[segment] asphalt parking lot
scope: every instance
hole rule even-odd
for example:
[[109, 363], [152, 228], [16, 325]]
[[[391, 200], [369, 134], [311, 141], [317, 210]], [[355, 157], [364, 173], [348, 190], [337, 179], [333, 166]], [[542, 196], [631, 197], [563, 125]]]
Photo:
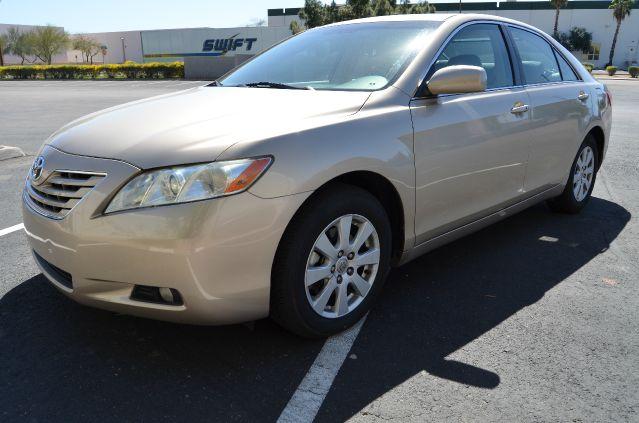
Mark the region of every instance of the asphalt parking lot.
[[[611, 143], [590, 204], [580, 216], [554, 215], [542, 204], [431, 253], [391, 273], [380, 302], [347, 345], [345, 361], [337, 363], [335, 380], [319, 380], [319, 385], [329, 388], [327, 396], [304, 384], [311, 370], [331, 368], [330, 359], [317, 363], [317, 356], [326, 353], [324, 341], [299, 340], [266, 319], [251, 325], [220, 327], [192, 327], [145, 320], [82, 307], [66, 299], [47, 283], [31, 259], [23, 230], [0, 235], [0, 421], [275, 421], [293, 397], [319, 399], [317, 421], [377, 421], [394, 419], [402, 421], [639, 421], [639, 297], [636, 290], [639, 279], [639, 129], [636, 108], [639, 103], [639, 82], [607, 81], [613, 93], [614, 119]], [[20, 147], [28, 157], [0, 161], [0, 230], [20, 224], [20, 191], [34, 154], [48, 134], [74, 118], [119, 103], [205, 84], [185, 81], [0, 81], [0, 144]], [[314, 377], [330, 378], [327, 372], [315, 371]], [[298, 410], [299, 421], [311, 413]]]

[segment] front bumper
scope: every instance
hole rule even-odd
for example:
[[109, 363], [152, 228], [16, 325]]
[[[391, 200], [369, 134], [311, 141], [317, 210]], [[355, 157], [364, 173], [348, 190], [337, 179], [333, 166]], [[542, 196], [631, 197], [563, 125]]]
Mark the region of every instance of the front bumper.
[[[168, 206], [135, 210], [108, 215], [100, 214], [115, 191], [140, 170], [133, 166], [119, 161], [72, 155], [48, 147], [43, 150], [47, 165], [45, 172], [67, 169], [107, 173], [106, 177], [74, 207], [64, 219], [56, 220], [44, 217], [23, 201], [24, 224], [32, 250], [52, 266], [72, 276], [72, 288], [65, 286], [59, 274], [37, 260], [38, 265], [55, 287], [79, 303], [117, 312], [162, 320], [198, 324], [228, 324], [258, 319], [268, 316], [271, 268], [277, 247], [287, 224], [309, 193], [271, 199], [259, 198], [248, 192], [218, 199]], [[135, 284], [177, 289], [182, 297], [184, 304], [177, 306], [144, 302], [130, 299]]]

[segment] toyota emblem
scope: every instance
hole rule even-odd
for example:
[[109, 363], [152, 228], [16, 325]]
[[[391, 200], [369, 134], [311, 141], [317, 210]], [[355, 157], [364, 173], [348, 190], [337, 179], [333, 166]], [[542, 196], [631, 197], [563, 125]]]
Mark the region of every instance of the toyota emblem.
[[45, 160], [44, 157], [40, 156], [35, 159], [35, 160], [31, 168], [31, 180], [36, 181], [42, 176], [42, 172], [45, 164]]

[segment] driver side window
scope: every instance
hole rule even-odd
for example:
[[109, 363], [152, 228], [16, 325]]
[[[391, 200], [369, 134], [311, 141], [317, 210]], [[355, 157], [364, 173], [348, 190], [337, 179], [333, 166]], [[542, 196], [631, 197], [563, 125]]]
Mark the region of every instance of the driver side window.
[[430, 70], [427, 79], [436, 71], [444, 67], [456, 65], [468, 65], [482, 67], [487, 73], [487, 89], [513, 86], [513, 75], [509, 55], [499, 26], [495, 24], [474, 24], [463, 28], [450, 40]]

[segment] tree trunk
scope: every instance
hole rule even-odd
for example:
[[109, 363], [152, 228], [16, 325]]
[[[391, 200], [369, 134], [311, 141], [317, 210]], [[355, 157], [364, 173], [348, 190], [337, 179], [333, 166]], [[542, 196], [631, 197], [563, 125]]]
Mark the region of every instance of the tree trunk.
[[4, 66], [4, 62], [3, 51], [4, 48], [1, 41], [0, 42], [0, 66]]
[[618, 19], [616, 29], [613, 38], [610, 52], [608, 64], [605, 66], [611, 66], [612, 64], [615, 50], [618, 34], [620, 29], [621, 21], [622, 20]]
[[553, 35], [556, 37], [558, 33], [558, 21], [560, 12], [560, 8], [558, 5], [556, 8], [555, 22], [554, 23]]

